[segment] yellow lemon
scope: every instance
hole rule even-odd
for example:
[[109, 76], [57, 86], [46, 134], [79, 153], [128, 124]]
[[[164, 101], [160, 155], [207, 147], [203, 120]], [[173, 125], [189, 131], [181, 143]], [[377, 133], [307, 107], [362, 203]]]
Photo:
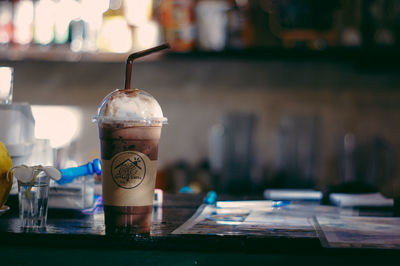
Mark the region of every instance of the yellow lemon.
[[11, 188], [12, 187], [13, 179], [12, 175], [10, 175], [7, 179], [7, 174], [8, 170], [12, 167], [12, 161], [10, 156], [6, 148], [2, 142], [0, 140], [0, 209], [4, 205], [8, 198]]

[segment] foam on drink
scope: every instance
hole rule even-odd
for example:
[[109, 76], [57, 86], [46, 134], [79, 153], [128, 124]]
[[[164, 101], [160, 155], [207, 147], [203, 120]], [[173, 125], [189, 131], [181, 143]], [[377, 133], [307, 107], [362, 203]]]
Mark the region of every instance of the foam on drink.
[[134, 121], [149, 120], [150, 123], [153, 119], [162, 119], [163, 117], [162, 109], [158, 103], [152, 96], [145, 92], [137, 89], [132, 90], [126, 90], [112, 96], [106, 106], [104, 117], [108, 117], [110, 120], [132, 120]]

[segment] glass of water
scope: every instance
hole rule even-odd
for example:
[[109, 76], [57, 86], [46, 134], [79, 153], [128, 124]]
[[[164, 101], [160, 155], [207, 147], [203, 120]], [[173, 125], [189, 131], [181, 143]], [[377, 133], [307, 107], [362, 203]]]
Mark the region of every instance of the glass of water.
[[33, 173], [36, 178], [33, 178], [30, 182], [26, 182], [26, 183], [18, 181], [19, 201], [19, 215], [21, 223], [21, 228], [30, 228], [37, 229], [46, 227], [47, 215], [48, 203], [49, 183], [50, 177], [42, 170], [38, 169], [36, 173]]

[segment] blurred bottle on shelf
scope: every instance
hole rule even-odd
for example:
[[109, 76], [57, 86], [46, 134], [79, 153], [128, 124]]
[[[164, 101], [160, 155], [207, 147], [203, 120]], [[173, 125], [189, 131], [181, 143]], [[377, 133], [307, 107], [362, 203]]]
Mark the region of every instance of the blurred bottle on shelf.
[[54, 43], [59, 44], [64, 44], [68, 42], [69, 36], [69, 27], [71, 22], [74, 18], [78, 16], [79, 8], [79, 3], [74, 0], [54, 0], [55, 19], [54, 24]]
[[103, 21], [97, 41], [97, 45], [99, 50], [105, 52], [109, 52], [124, 53], [130, 51], [132, 47], [132, 32], [125, 18], [123, 0], [110, 0], [109, 4], [109, 8], [103, 15]]
[[148, 23], [152, 18], [153, 12], [153, 0], [128, 0], [123, 3], [125, 3], [124, 14], [127, 20], [128, 24], [137, 27], [144, 24]]
[[158, 21], [155, 21], [153, 17], [153, 0], [130, 0], [125, 2], [125, 15], [126, 19], [132, 30], [133, 36], [132, 42], [133, 40], [132, 49], [135, 51], [137, 51], [156, 46], [163, 42], [162, 37], [161, 29]]
[[195, 26], [195, 14], [194, 16], [195, 0], [164, 0], [160, 2], [159, 9], [159, 18], [164, 30], [165, 40], [171, 45], [171, 49], [178, 52], [188, 52], [193, 50], [195, 46], [196, 35]]
[[33, 0], [20, 0], [15, 2], [14, 1], [13, 20], [13, 43], [24, 45], [31, 44], [33, 37], [33, 21], [34, 17]]
[[338, 24], [340, 25], [340, 44], [345, 47], [359, 47], [362, 41], [361, 36], [360, 30], [361, 18], [361, 10], [362, 0], [348, 1], [348, 0], [342, 2]]
[[79, 3], [74, 0], [67, 0], [70, 1], [74, 1], [75, 7], [70, 15], [70, 21], [69, 25], [71, 38], [71, 42], [70, 47], [72, 51], [77, 52], [83, 51], [90, 52], [94, 52], [98, 50], [97, 41], [101, 28], [103, 21], [103, 13], [107, 11], [109, 7], [109, 0], [81, 0]]
[[34, 34], [33, 39], [35, 43], [42, 45], [49, 45], [54, 39], [54, 31], [55, 21], [56, 15], [55, 2], [51, 0], [40, 0], [34, 3], [34, 10], [35, 14], [34, 19]]
[[227, 35], [228, 13], [229, 7], [228, 2], [224, 1], [216, 1], [204, 0], [198, 2], [195, 8], [196, 21], [197, 29], [197, 40], [198, 48], [202, 50], [216, 51], [220, 51], [225, 49], [227, 41]]
[[97, 40], [103, 21], [103, 13], [107, 11], [109, 7], [109, 0], [81, 0], [81, 6], [82, 10], [81, 17], [83, 22], [83, 31], [85, 34], [83, 39], [83, 43], [82, 50], [90, 52], [93, 52], [97, 50]]
[[230, 8], [227, 14], [228, 18], [227, 33], [227, 47], [230, 49], [242, 49], [249, 45], [249, 40], [251, 28], [248, 11], [249, 11], [249, 0], [229, 0]]
[[13, 28], [12, 17], [13, 17], [12, 10], [12, 5], [11, 1], [3, 0], [1, 0], [0, 3], [0, 44], [7, 44], [11, 41], [13, 32]]
[[399, 2], [396, 0], [378, 1], [380, 0], [372, 0], [370, 1], [363, 1], [361, 5], [361, 23], [360, 27], [363, 41], [363, 46], [368, 48], [375, 47], [394, 47], [400, 36], [399, 20], [400, 14]]
[[83, 50], [83, 44], [85, 36], [85, 29], [84, 22], [80, 16], [78, 16], [71, 21], [69, 26], [70, 30], [71, 39], [70, 48], [73, 52], [79, 52]]
[[335, 16], [336, 12], [340, 5], [339, 0], [332, 0], [327, 2], [307, 0], [309, 1], [304, 1], [287, 0], [289, 1], [282, 1], [272, 2], [266, 6], [263, 1], [259, 3], [261, 7], [267, 14], [269, 27], [271, 32], [282, 41], [282, 46], [285, 48], [305, 47], [312, 50], [323, 50], [329, 47], [337, 46], [338, 40], [337, 22]]
[[169, 42], [173, 50], [179, 52], [190, 52], [197, 48], [208, 51], [236, 50], [250, 48], [305, 48], [311, 50], [323, 50], [331, 48], [348, 47], [379, 49], [383, 47], [397, 48], [400, 36], [398, 0], [381, 1], [377, 0], [364, 1], [360, 0], [334, 0], [326, 2], [311, 0], [294, 0], [276, 1], [254, 0], [0, 0], [0, 44], [27, 45], [33, 43], [41, 45], [64, 44], [71, 42], [71, 51], [96, 51], [124, 53], [133, 50], [140, 50], [157, 45], [165, 40]]
[[84, 22], [82, 18], [83, 9], [82, 8], [82, 4], [79, 2], [74, 1], [75, 6], [71, 15], [71, 20], [69, 23], [69, 31], [70, 47], [71, 51], [75, 52], [79, 52], [82, 51], [83, 47], [83, 42], [85, 37], [84, 26]]

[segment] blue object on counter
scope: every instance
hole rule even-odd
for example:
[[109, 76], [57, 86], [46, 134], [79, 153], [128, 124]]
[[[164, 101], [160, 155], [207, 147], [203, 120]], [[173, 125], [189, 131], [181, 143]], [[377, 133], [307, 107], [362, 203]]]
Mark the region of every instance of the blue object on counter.
[[192, 188], [188, 186], [186, 186], [182, 187], [179, 191], [179, 193], [194, 193], [193, 189]]
[[56, 182], [59, 184], [66, 184], [71, 182], [76, 178], [82, 176], [88, 175], [92, 175], [95, 173], [98, 175], [102, 174], [101, 173], [101, 161], [98, 159], [94, 159], [93, 161], [81, 166], [63, 169], [60, 170], [60, 171], [62, 175], [61, 179]]
[[273, 203], [272, 207], [276, 208], [277, 207], [283, 207], [289, 205], [290, 205], [290, 201], [273, 201]]
[[208, 204], [215, 204], [217, 199], [217, 193], [215, 191], [211, 190], [212, 191], [209, 191], [205, 197], [204, 196], [203, 203]]

